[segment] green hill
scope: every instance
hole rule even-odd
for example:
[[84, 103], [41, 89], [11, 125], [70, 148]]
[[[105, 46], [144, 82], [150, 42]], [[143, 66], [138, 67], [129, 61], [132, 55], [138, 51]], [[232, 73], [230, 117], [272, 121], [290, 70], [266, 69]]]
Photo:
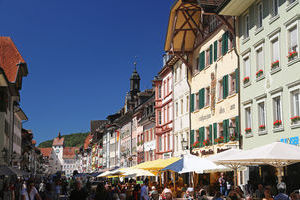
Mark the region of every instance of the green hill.
[[[85, 140], [85, 139], [89, 133], [89, 132], [85, 133], [75, 133], [67, 135], [62, 135], [63, 138], [64, 136], [64, 143], [66, 147], [79, 147], [83, 145]], [[45, 148], [52, 147], [53, 139], [52, 140], [48, 140], [43, 142], [38, 145], [38, 147], [43, 148]]]

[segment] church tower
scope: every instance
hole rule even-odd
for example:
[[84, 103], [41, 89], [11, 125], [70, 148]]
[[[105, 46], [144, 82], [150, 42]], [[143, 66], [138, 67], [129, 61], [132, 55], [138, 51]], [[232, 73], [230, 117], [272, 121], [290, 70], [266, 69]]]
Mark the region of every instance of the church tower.
[[130, 94], [133, 96], [138, 95], [136, 94], [140, 92], [140, 77], [136, 69], [136, 62], [135, 63], [134, 62], [135, 68], [131, 76], [130, 81]]

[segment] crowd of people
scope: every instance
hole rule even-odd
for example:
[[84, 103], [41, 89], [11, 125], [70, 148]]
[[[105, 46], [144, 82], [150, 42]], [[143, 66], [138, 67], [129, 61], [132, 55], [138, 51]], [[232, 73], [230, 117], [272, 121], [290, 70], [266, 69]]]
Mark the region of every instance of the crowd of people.
[[4, 182], [0, 194], [0, 200], [61, 200], [65, 199], [76, 200], [170, 200], [174, 199], [191, 200], [239, 200], [243, 199], [250, 200], [300, 200], [299, 193], [293, 192], [288, 196], [286, 193], [286, 186], [283, 182], [278, 184], [275, 188], [268, 186], [259, 185], [255, 187], [249, 182], [245, 188], [238, 187], [234, 187], [227, 181], [223, 174], [217, 180], [218, 186], [216, 190], [212, 190], [208, 187], [200, 184], [195, 187], [183, 183], [181, 178], [175, 184], [169, 179], [164, 185], [157, 182], [146, 179], [142, 182], [132, 179], [121, 182], [117, 180], [112, 181], [105, 179], [91, 181], [89, 177], [79, 177], [67, 178], [56, 177], [20, 179], [12, 181]]

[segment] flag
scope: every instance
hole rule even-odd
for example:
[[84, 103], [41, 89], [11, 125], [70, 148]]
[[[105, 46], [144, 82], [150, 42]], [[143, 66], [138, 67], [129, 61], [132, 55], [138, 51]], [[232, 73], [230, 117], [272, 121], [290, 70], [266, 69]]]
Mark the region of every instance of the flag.
[[117, 135], [117, 142], [119, 142], [120, 132], [118, 131], [116, 131]]

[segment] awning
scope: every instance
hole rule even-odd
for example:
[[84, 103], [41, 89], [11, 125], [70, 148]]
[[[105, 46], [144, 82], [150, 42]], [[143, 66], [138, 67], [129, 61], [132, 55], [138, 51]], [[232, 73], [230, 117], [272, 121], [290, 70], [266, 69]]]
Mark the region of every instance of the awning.
[[171, 157], [173, 158], [165, 159], [160, 159], [152, 161], [145, 162], [138, 165], [132, 167], [132, 168], [136, 168], [145, 170], [154, 171], [158, 171], [179, 160], [181, 159], [177, 157]]
[[181, 159], [177, 161], [168, 166], [161, 170], [165, 171], [169, 170], [171, 171], [178, 172], [182, 170], [183, 166], [183, 159]]

